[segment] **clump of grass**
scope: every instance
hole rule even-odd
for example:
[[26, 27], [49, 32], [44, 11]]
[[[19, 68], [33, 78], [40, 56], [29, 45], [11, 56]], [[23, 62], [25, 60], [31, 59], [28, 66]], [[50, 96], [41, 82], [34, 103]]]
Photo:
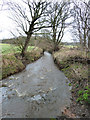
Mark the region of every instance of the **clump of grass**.
[[36, 47], [36, 48], [32, 50], [29, 52], [29, 51], [25, 53], [25, 55], [23, 63], [26, 64], [33, 62], [41, 57], [41, 56], [43, 52], [44, 51], [40, 48]]
[[18, 59], [13, 55], [3, 55], [2, 58], [2, 78], [8, 77], [7, 76], [18, 72], [25, 68], [24, 64], [22, 63], [23, 62]]

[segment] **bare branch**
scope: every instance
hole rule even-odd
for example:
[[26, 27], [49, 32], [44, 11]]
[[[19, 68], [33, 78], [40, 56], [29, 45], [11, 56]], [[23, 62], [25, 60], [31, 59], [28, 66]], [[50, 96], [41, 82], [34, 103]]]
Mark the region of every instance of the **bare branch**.
[[[33, 35], [35, 31], [36, 32], [42, 29], [42, 28], [46, 28], [49, 27], [48, 24], [45, 25], [46, 20], [45, 17], [47, 13], [46, 8], [47, 10], [47, 6], [51, 3], [44, 1], [42, 1], [40, 0], [36, 2], [36, 1], [31, 2], [28, 0], [22, 0], [23, 4], [25, 4], [25, 8], [24, 5], [13, 2], [9, 2], [8, 5], [11, 10], [13, 16], [12, 19], [17, 25], [17, 28], [20, 28], [27, 36], [25, 43], [22, 49], [22, 55], [23, 57], [26, 49], [27, 49], [28, 45], [29, 42], [32, 35], [32, 33]], [[19, 32], [20, 34], [20, 31]]]

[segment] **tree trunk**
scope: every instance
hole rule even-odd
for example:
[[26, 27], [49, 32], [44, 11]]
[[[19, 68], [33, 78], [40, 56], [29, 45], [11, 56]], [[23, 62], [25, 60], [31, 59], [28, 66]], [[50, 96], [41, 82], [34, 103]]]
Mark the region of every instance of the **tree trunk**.
[[58, 51], [59, 49], [58, 44], [56, 43], [54, 43], [54, 51]]
[[83, 42], [81, 36], [79, 37], [80, 41], [80, 46], [82, 47], [83, 46]]
[[27, 37], [25, 41], [25, 44], [22, 50], [21, 55], [23, 58], [25, 56], [25, 52], [27, 48], [32, 34], [28, 35], [27, 36]]
[[88, 37], [88, 48], [90, 51], [90, 34]]
[[85, 48], [86, 46], [86, 31], [84, 27], [84, 39], [83, 44]]

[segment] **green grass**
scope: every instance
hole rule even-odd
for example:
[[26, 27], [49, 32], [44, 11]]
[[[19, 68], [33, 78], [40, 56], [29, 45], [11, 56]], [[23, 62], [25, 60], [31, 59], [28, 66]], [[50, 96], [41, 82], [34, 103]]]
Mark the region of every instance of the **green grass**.
[[2, 62], [2, 78], [0, 75], [0, 79], [8, 76], [8, 75], [16, 73], [24, 69], [25, 67], [21, 60], [17, 59], [14, 55], [3, 55]]
[[[0, 47], [2, 51], [2, 53], [3, 55], [13, 53], [19, 53], [20, 51], [19, 47], [14, 45], [8, 44], [6, 44], [0, 43]], [[34, 49], [34, 46], [28, 46], [27, 52], [28, 51], [32, 50], [33, 47]]]
[[[29, 46], [24, 58], [22, 59], [21, 60], [20, 54], [20, 50], [18, 50], [19, 47], [14, 45], [8, 44], [2, 44], [4, 43], [0, 44], [0, 48], [2, 51], [2, 60], [1, 62], [2, 72], [0, 72], [1, 73], [0, 76], [0, 81], [3, 77], [4, 78], [15, 73], [17, 73], [23, 70], [27, 64], [32, 62], [38, 59], [41, 55], [41, 54], [43, 51], [42, 49], [37, 47], [31, 46]], [[33, 49], [34, 48], [36, 49]]]
[[70, 48], [77, 48], [77, 45], [63, 45], [63, 47]]

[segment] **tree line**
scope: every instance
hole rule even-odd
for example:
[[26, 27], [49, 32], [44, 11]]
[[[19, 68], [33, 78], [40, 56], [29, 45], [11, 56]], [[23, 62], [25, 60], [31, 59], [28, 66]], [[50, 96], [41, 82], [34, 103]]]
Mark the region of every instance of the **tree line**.
[[74, 38], [74, 39], [78, 39], [81, 46], [86, 48], [90, 49], [90, 32], [89, 34], [90, 26], [90, 13], [89, 15], [90, 7], [90, 1], [87, 2], [83, 1], [77, 1], [77, 2], [73, 0], [62, 0], [58, 2], [49, 2], [45, 0], [39, 0], [37, 1], [33, 0], [34, 1], [28, 0], [22, 0], [22, 4], [20, 4], [11, 0], [7, 2], [7, 5], [12, 15], [11, 18], [16, 24], [17, 26], [17, 30], [20, 35], [22, 35], [23, 32], [26, 36], [26, 39], [23, 45], [22, 44], [22, 49], [21, 54], [23, 58], [24, 56], [30, 41], [32, 35], [38, 32], [39, 31], [43, 31], [44, 28], [51, 37], [54, 44], [54, 50], [58, 50], [58, 46], [60, 43], [63, 37], [65, 32], [64, 32], [66, 28], [67, 28], [70, 26], [73, 28], [72, 31]]

